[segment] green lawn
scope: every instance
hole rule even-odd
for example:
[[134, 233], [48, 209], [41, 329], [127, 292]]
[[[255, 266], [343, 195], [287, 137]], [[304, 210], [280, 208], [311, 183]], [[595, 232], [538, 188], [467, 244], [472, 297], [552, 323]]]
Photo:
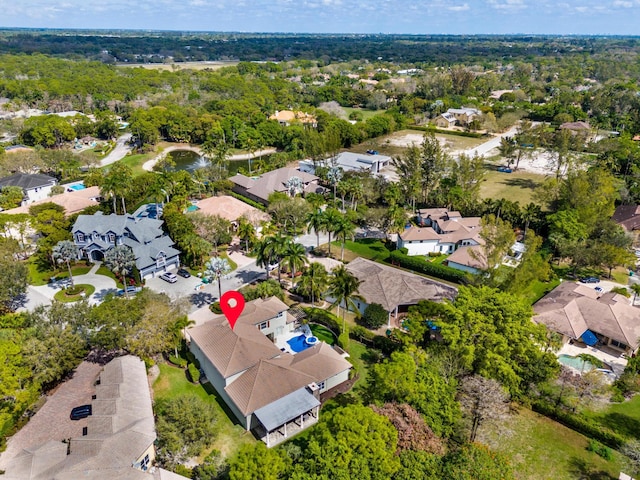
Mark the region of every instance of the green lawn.
[[154, 398], [156, 402], [186, 394], [195, 395], [214, 405], [218, 414], [218, 435], [216, 440], [205, 453], [202, 457], [206, 456], [211, 450], [216, 449], [220, 451], [225, 458], [234, 454], [243, 444], [256, 442], [252, 434], [248, 432], [238, 424], [236, 419], [217, 394], [211, 384], [202, 385], [189, 382], [186, 377], [185, 370], [165, 364], [160, 364], [160, 375], [153, 385]]
[[314, 336], [315, 336], [320, 340], [330, 345], [334, 345], [335, 341], [335, 338], [332, 332], [324, 326], [316, 324], [311, 324], [310, 328]]
[[[54, 270], [40, 270], [36, 262], [36, 258], [33, 256], [27, 261], [27, 265], [29, 272], [29, 284], [36, 286], [46, 285], [52, 276], [60, 279], [68, 277], [68, 271], [66, 267], [62, 269]], [[75, 276], [87, 274], [90, 270], [91, 266], [82, 265], [72, 266], [72, 275]]]
[[123, 158], [120, 162], [130, 167], [132, 171], [133, 176], [138, 176], [145, 172], [142, 168], [142, 166], [146, 161], [151, 159], [156, 153], [148, 153], [146, 154], [138, 154], [128, 155]]
[[480, 196], [484, 199], [488, 198], [495, 199], [501, 198], [519, 202], [522, 207], [529, 203], [534, 201], [533, 194], [535, 188], [541, 184], [545, 177], [543, 175], [522, 171], [517, 171], [510, 174], [501, 172], [491, 169], [486, 172], [485, 178], [480, 189]]
[[586, 450], [588, 438], [564, 426], [522, 407], [520, 412], [511, 416], [496, 426], [481, 427], [478, 439], [497, 451], [507, 455], [517, 473], [516, 477], [521, 480], [534, 480], [617, 479], [623, 465], [623, 457], [616, 451], [611, 461], [607, 461], [596, 454]]
[[[345, 242], [345, 261], [350, 261], [357, 257], [361, 257], [376, 261], [384, 261], [390, 254], [390, 252], [382, 241], [378, 239], [363, 239], [356, 241], [349, 241]], [[341, 252], [341, 242], [332, 242], [332, 256], [336, 258], [340, 258]], [[321, 246], [321, 249], [326, 250], [326, 244]]]
[[365, 121], [377, 115], [384, 113], [384, 110], [377, 111], [359, 108], [347, 107], [342, 107], [342, 109], [346, 111], [347, 115], [349, 115], [353, 112], [358, 112], [362, 114], [363, 121]]
[[521, 296], [525, 297], [530, 304], [532, 305], [541, 298], [560, 284], [560, 279], [555, 279], [548, 282], [544, 282], [537, 280], [531, 283], [525, 291], [521, 293]]
[[596, 411], [587, 411], [583, 412], [584, 415], [592, 418], [604, 426], [613, 430], [618, 433], [627, 437], [632, 437], [640, 440], [640, 396], [636, 395], [631, 399], [622, 403], [616, 403], [608, 404], [604, 410]]
[[359, 375], [358, 379], [354, 386], [354, 392], [357, 396], [361, 390], [367, 387], [368, 375], [369, 362], [366, 360], [370, 350], [363, 344], [352, 339], [350, 339], [349, 348], [350, 359]]
[[95, 292], [95, 288], [93, 285], [85, 284], [79, 284], [75, 287], [81, 287], [83, 291], [75, 295], [68, 295], [66, 290], [62, 290], [58, 292], [54, 295], [54, 299], [63, 303], [69, 303], [81, 300], [81, 299], [86, 298], [93, 294]]

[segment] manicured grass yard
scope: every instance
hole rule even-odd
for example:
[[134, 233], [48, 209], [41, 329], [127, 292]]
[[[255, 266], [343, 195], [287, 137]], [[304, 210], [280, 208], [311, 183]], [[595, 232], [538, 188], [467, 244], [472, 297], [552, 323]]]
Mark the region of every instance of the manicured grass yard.
[[95, 288], [93, 285], [85, 284], [79, 284], [74, 286], [82, 290], [74, 295], [68, 295], [67, 290], [61, 290], [55, 294], [54, 299], [63, 303], [69, 303], [81, 300], [81, 299], [86, 298], [93, 294], [95, 292]]
[[218, 414], [218, 434], [216, 440], [204, 454], [203, 458], [213, 449], [219, 450], [223, 456], [228, 457], [237, 451], [243, 444], [256, 442], [253, 435], [240, 426], [233, 415], [226, 407], [213, 388], [211, 384], [202, 385], [189, 382], [186, 377], [185, 370], [165, 364], [160, 364], [160, 375], [153, 385], [154, 401], [156, 402], [186, 394], [195, 395], [214, 405]]
[[[45, 285], [49, 282], [50, 278], [55, 276], [58, 279], [68, 278], [68, 271], [66, 267], [58, 270], [48, 270], [42, 271], [38, 269], [35, 257], [31, 257], [27, 262], [27, 266], [29, 271], [29, 282], [31, 285], [38, 286]], [[72, 266], [72, 275], [75, 276], [87, 274], [90, 271], [91, 267], [83, 264], [82, 265]]]
[[311, 324], [310, 328], [314, 336], [315, 336], [320, 340], [330, 345], [334, 345], [335, 342], [335, 338], [331, 331], [325, 327], [321, 325], [315, 324]]
[[488, 198], [495, 199], [501, 198], [519, 202], [522, 207], [533, 201], [533, 195], [534, 189], [542, 183], [545, 177], [539, 174], [522, 171], [517, 171], [510, 174], [499, 172], [492, 169], [487, 171], [483, 182], [480, 189], [480, 196], [484, 199]]
[[132, 171], [133, 176], [138, 176], [146, 172], [142, 168], [142, 166], [146, 161], [151, 159], [155, 154], [151, 153], [152, 154], [146, 153], [148, 154], [134, 154], [125, 156], [120, 162], [128, 166]]
[[508, 456], [519, 480], [540, 480], [617, 479], [623, 465], [622, 455], [614, 451], [612, 461], [607, 461], [595, 453], [587, 451], [588, 439], [584, 436], [545, 417], [522, 407], [519, 413], [511, 416], [498, 426], [481, 427], [478, 440], [496, 450]]
[[[349, 241], [345, 242], [344, 260], [348, 262], [358, 257], [366, 258], [375, 261], [384, 261], [390, 254], [390, 252], [382, 241], [378, 239], [362, 239], [357, 241]], [[332, 242], [332, 256], [339, 259], [341, 254], [341, 242]], [[326, 251], [327, 244], [321, 246], [321, 250]]]
[[349, 115], [353, 112], [358, 112], [362, 114], [362, 117], [364, 121], [365, 121], [374, 116], [384, 113], [384, 110], [377, 111], [359, 108], [347, 107], [342, 107], [346, 112], [348, 116]]

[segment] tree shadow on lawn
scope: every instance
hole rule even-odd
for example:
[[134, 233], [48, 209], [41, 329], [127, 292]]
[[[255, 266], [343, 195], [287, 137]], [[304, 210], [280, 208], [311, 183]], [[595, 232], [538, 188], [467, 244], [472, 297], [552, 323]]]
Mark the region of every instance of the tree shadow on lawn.
[[634, 418], [624, 414], [616, 412], [611, 412], [597, 417], [596, 419], [602, 426], [620, 434], [621, 435], [632, 438], [640, 439], [640, 421]]
[[519, 178], [507, 178], [501, 183], [505, 184], [509, 186], [533, 190], [538, 187], [541, 183], [531, 179]]
[[571, 474], [575, 476], [576, 479], [583, 480], [616, 480], [616, 477], [612, 477], [609, 473], [602, 470], [598, 470], [589, 463], [585, 459], [573, 456], [569, 460], [568, 465], [568, 469]]

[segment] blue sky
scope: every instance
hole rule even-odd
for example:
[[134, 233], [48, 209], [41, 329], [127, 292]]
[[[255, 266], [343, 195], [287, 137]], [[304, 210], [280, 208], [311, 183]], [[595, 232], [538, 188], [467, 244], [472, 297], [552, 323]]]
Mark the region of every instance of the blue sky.
[[550, 34], [611, 34], [640, 35], [640, 0], [0, 0], [0, 27], [100, 28], [263, 32], [372, 33], [431, 33], [474, 34], [527, 33]]

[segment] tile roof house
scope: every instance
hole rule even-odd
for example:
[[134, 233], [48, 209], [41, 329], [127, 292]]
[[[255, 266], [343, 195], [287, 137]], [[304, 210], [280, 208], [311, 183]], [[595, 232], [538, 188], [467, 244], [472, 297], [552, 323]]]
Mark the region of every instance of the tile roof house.
[[291, 168], [282, 168], [266, 173], [257, 178], [250, 177], [240, 174], [228, 178], [234, 185], [232, 189], [233, 191], [250, 199], [268, 205], [268, 197], [274, 192], [288, 192], [287, 182], [291, 179], [295, 177], [299, 178], [302, 182], [303, 192], [297, 192], [303, 194], [312, 193], [324, 193], [324, 188], [318, 185], [319, 179], [317, 176]]
[[461, 108], [450, 108], [444, 113], [438, 116], [435, 120], [437, 126], [443, 128], [451, 127], [456, 125], [463, 126], [467, 126], [475, 119], [481, 115], [481, 111], [475, 108], [463, 107]]
[[640, 205], [619, 205], [616, 209], [612, 217], [612, 220], [622, 227], [628, 232], [636, 232], [640, 230]]
[[233, 197], [226, 195], [215, 196], [199, 200], [196, 205], [198, 211], [207, 215], [217, 215], [228, 220], [236, 225], [239, 219], [244, 216], [254, 225], [262, 221], [267, 221], [271, 218], [267, 213], [263, 212], [252, 206]]
[[24, 205], [16, 208], [4, 211], [5, 214], [17, 214], [28, 213], [31, 206], [47, 203], [54, 203], [65, 208], [65, 215], [69, 216], [79, 212], [91, 206], [98, 205], [101, 197], [99, 186], [93, 186], [80, 190], [75, 190], [56, 195], [40, 200], [34, 202], [28, 205]]
[[293, 434], [317, 422], [320, 404], [319, 395], [347, 381], [351, 365], [343, 356], [326, 343], [320, 342], [294, 354], [278, 347], [275, 342], [294, 334], [297, 320], [288, 312], [288, 307], [275, 297], [266, 299], [258, 299], [247, 303], [233, 330], [224, 316], [212, 314], [206, 322], [187, 331], [190, 341], [190, 350], [198, 360], [208, 379], [225, 402], [247, 431], [253, 430], [269, 447], [284, 440]]
[[356, 300], [356, 305], [362, 314], [368, 305], [374, 303], [380, 304], [389, 314], [389, 326], [391, 326], [391, 314], [397, 316], [399, 312], [406, 312], [409, 306], [415, 305], [421, 300], [441, 301], [453, 299], [457, 294], [457, 289], [448, 285], [405, 271], [359, 257], [347, 264], [346, 269], [361, 282], [358, 288], [358, 292], [363, 301]]
[[10, 176], [0, 178], [0, 188], [14, 186], [22, 188], [24, 194], [24, 198], [21, 205], [27, 205], [36, 201], [48, 198], [51, 192], [52, 187], [58, 184], [56, 179], [47, 175], [39, 174], [32, 174], [16, 173]]
[[277, 121], [280, 125], [285, 126], [289, 126], [295, 123], [300, 123], [304, 125], [308, 125], [314, 128], [317, 127], [317, 119], [313, 115], [300, 111], [282, 110], [284, 111], [277, 111], [272, 115], [268, 119]]
[[610, 292], [602, 294], [584, 285], [566, 281], [561, 284], [537, 302], [534, 306], [534, 322], [546, 325], [549, 330], [562, 334], [564, 343], [571, 340], [580, 340], [588, 330], [595, 335], [599, 344], [613, 348], [623, 354], [632, 355], [638, 351], [640, 340], [640, 309], [630, 305], [628, 299], [622, 295]]
[[73, 240], [79, 251], [79, 258], [85, 258], [91, 261], [102, 261], [106, 252], [115, 245], [127, 245], [132, 249], [141, 279], [153, 277], [161, 273], [179, 266], [179, 257], [180, 251], [174, 248], [174, 242], [162, 229], [163, 221], [146, 217], [135, 217], [131, 215], [103, 215], [101, 211], [93, 215], [79, 215], [72, 229]]
[[299, 167], [300, 171], [307, 172], [313, 174], [317, 166], [336, 166], [341, 168], [345, 171], [366, 171], [375, 174], [379, 173], [382, 169], [389, 165], [391, 161], [391, 157], [385, 155], [375, 154], [365, 154], [350, 152], [343, 152], [335, 156], [323, 161], [314, 163], [312, 160], [303, 160], [299, 162]]
[[85, 435], [70, 439], [67, 443], [50, 441], [42, 445], [29, 447], [10, 461], [3, 478], [7, 480], [73, 480], [78, 478], [93, 480], [109, 479], [130, 480], [177, 480], [185, 477], [154, 467], [156, 434], [152, 404], [144, 363], [138, 358], [130, 355], [117, 358], [108, 363], [101, 372], [95, 388], [95, 398], [92, 402], [92, 413], [89, 417]]

